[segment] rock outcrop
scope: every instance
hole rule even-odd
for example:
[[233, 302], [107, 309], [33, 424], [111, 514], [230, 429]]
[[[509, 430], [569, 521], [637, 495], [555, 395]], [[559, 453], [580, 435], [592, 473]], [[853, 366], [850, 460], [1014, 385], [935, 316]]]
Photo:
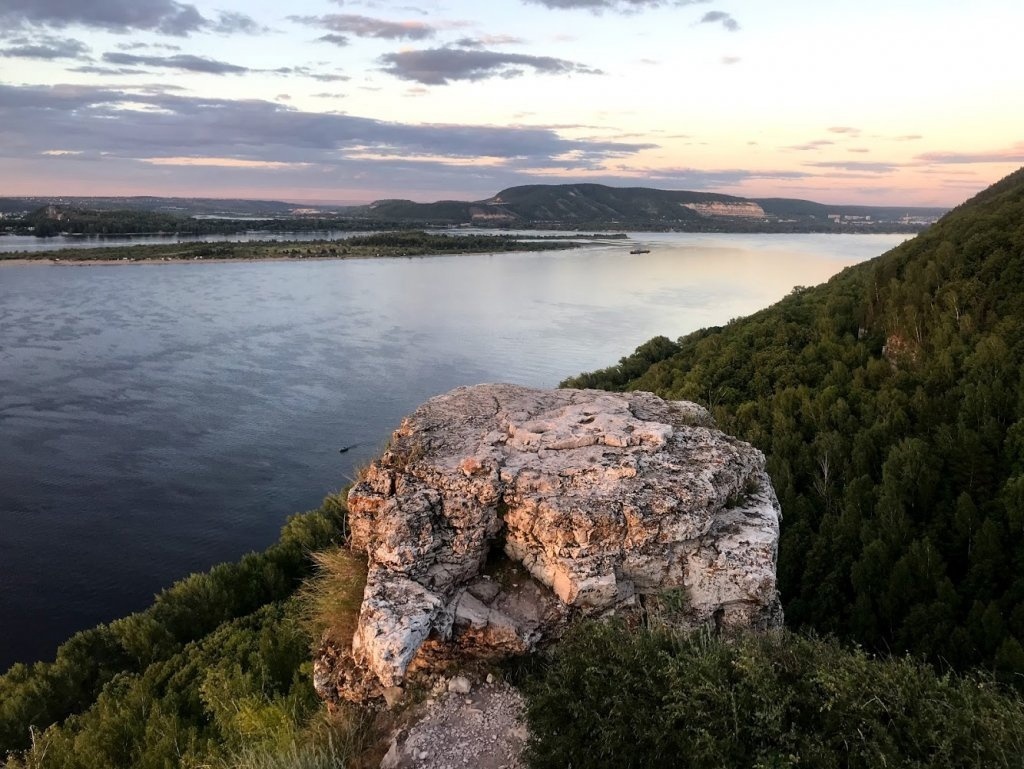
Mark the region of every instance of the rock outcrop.
[[370, 466], [348, 496], [352, 547], [368, 555], [369, 573], [352, 649], [324, 648], [315, 663], [315, 685], [326, 699], [372, 697], [401, 686], [410, 672], [453, 655], [505, 655], [525, 652], [558, 633], [572, 617], [642, 609], [645, 597], [673, 590], [688, 625], [713, 624], [722, 629], [770, 627], [781, 621], [775, 576], [780, 510], [758, 450], [717, 430], [708, 412], [694, 403], [665, 401], [649, 393], [616, 394], [586, 390], [536, 390], [507, 384], [461, 388], [429, 400], [401, 423], [384, 455]]

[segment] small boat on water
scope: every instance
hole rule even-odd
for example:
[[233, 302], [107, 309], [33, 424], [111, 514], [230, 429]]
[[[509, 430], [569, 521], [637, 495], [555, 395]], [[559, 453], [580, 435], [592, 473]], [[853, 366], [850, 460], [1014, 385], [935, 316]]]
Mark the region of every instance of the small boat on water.
[[641, 254], [645, 254], [650, 253], [650, 249], [638, 248], [640, 247], [634, 249], [629, 252], [632, 255]]

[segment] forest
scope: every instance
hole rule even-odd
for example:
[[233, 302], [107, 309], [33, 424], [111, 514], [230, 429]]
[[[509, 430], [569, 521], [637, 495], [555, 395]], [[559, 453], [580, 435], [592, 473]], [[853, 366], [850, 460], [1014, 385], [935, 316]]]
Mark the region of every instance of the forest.
[[823, 286], [797, 289], [777, 305], [719, 328], [705, 329], [675, 341], [662, 337], [647, 342], [615, 366], [567, 380], [569, 386], [652, 391], [667, 398], [693, 400], [709, 406], [723, 429], [764, 450], [784, 514], [778, 576], [788, 626], [835, 635], [878, 652], [905, 652], [933, 663], [940, 670], [982, 667], [1015, 686], [1024, 684], [1024, 249], [1024, 169], [961, 205], [924, 233], [875, 260], [849, 268]]

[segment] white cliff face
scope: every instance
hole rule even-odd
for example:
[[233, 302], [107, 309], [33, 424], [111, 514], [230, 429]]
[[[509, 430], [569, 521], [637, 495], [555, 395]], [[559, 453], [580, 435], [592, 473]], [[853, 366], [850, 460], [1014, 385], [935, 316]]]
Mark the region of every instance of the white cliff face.
[[[375, 682], [361, 691], [402, 685], [408, 670], [435, 653], [513, 654], [531, 650], [538, 641], [557, 633], [571, 617], [633, 608], [646, 595], [682, 588], [689, 625], [712, 623], [719, 628], [766, 627], [781, 621], [775, 578], [780, 511], [759, 451], [716, 430], [708, 412], [693, 403], [665, 401], [648, 393], [613, 394], [599, 391], [538, 390], [508, 385], [483, 385], [455, 390], [426, 402], [400, 425], [388, 450], [349, 492], [352, 546], [368, 555], [369, 575], [350, 659]], [[316, 687], [330, 699], [331, 675], [320, 661]], [[512, 561], [490, 575], [499, 549]]]

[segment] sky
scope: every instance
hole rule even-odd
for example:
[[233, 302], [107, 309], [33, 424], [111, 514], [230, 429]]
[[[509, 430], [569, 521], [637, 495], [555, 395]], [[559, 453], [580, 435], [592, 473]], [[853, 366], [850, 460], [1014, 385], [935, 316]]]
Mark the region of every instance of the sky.
[[720, 192], [751, 197], [798, 197], [837, 204], [953, 206], [1024, 164], [1024, 71], [1018, 42], [1024, 18], [1022, 0], [546, 0], [197, 0], [0, 0], [0, 195], [146, 195], [253, 198], [357, 204], [383, 198], [476, 200], [518, 184], [583, 182]]

